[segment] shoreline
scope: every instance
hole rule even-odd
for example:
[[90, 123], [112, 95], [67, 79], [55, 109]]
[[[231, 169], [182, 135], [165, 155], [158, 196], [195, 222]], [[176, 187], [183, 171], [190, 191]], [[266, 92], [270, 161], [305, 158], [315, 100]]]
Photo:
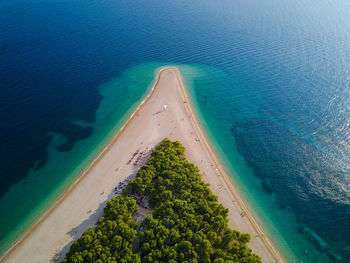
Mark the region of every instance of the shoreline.
[[11, 256], [15, 249], [20, 246], [23, 241], [39, 226], [41, 222], [45, 220], [65, 199], [75, 188], [87, 175], [90, 169], [92, 169], [97, 162], [103, 157], [106, 152], [114, 143], [121, 135], [121, 134], [127, 126], [128, 124], [134, 117], [137, 112], [140, 111], [144, 103], [150, 98], [153, 93], [156, 86], [159, 80], [159, 77], [162, 70], [166, 69], [166, 67], [163, 67], [155, 72], [155, 79], [154, 83], [152, 87], [145, 97], [132, 113], [130, 116], [117, 132], [115, 136], [112, 139], [103, 149], [83, 171], [82, 173], [62, 194], [50, 207], [33, 225], [29, 227], [29, 229], [25, 231], [21, 238], [16, 241], [4, 254], [0, 256], [0, 263], [5, 262], [7, 258]]
[[[258, 240], [253, 239], [253, 236], [250, 232], [251, 237], [250, 248], [252, 242], [257, 244], [253, 252], [257, 254], [262, 258], [264, 257], [258, 252], [261, 250], [270, 255], [266, 255], [266, 258], [270, 258], [277, 262], [285, 262], [285, 261], [277, 249], [265, 235], [261, 227], [249, 211], [238, 191], [235, 187], [231, 179], [228, 175], [218, 159], [216, 154], [206, 136], [198, 121], [197, 115], [193, 109], [191, 98], [188, 94], [183, 82], [181, 75], [178, 68], [169, 66], [171, 67], [163, 67], [155, 72], [155, 78], [151, 89], [141, 102], [126, 121], [117, 132], [116, 134], [97, 156], [86, 168], [83, 172], [75, 181], [33, 225], [24, 233], [22, 237], [5, 252], [0, 259], [0, 262], [17, 262], [16, 261], [11, 261], [11, 257], [15, 258], [21, 248], [25, 252], [24, 246], [28, 247], [35, 246], [32, 241], [38, 239], [45, 234], [42, 233], [47, 228], [46, 230], [55, 231], [47, 226], [43, 226], [47, 221], [56, 222], [60, 219], [57, 210], [60, 209], [66, 211], [61, 207], [68, 207], [69, 201], [68, 199], [72, 199], [72, 195], [75, 195], [76, 204], [80, 204], [79, 193], [84, 193], [84, 188], [94, 189], [93, 186], [88, 185], [95, 182], [101, 183], [100, 189], [104, 189], [106, 187], [110, 187], [111, 182], [109, 181], [112, 177], [109, 173], [114, 170], [119, 172], [119, 166], [123, 166], [120, 170], [124, 169], [126, 171], [117, 178], [113, 178], [113, 180], [122, 180], [134, 173], [134, 169], [129, 167], [124, 167], [126, 163], [120, 160], [120, 164], [117, 169], [110, 169], [108, 175], [105, 167], [100, 163], [105, 162], [110, 166], [115, 165], [113, 150], [122, 159], [124, 152], [118, 149], [124, 147], [126, 151], [132, 151], [131, 142], [128, 143], [131, 145], [125, 145], [125, 140], [138, 138], [142, 139], [142, 142], [136, 146], [135, 142], [132, 142], [132, 146], [141, 147], [145, 140], [149, 140], [149, 146], [153, 146], [160, 142], [166, 133], [172, 136], [165, 136], [168, 137], [174, 136], [176, 140], [178, 138], [184, 139], [187, 143], [185, 143], [186, 153], [190, 151], [190, 159], [197, 159], [193, 162], [200, 168], [200, 171], [211, 175], [211, 177], [205, 178], [209, 180], [215, 180], [213, 186], [211, 183], [210, 188], [213, 190], [215, 183], [222, 178], [224, 186], [228, 189], [233, 198], [221, 195], [214, 191], [213, 192], [221, 198], [225, 198], [232, 202], [237, 201], [238, 207], [241, 210], [245, 211], [246, 218], [249, 222], [246, 228], [250, 230], [250, 224], [252, 228], [261, 238]], [[77, 213], [75, 222], [71, 223], [69, 219], [66, 220], [64, 227], [68, 229], [73, 226], [76, 227], [77, 222], [82, 224], [78, 224], [78, 229], [73, 235], [69, 232], [63, 233], [61, 238], [54, 238], [50, 237], [59, 249], [53, 248], [46, 253], [50, 255], [51, 262], [57, 261], [53, 259], [52, 250], [61, 251], [59, 260], [62, 260], [62, 254], [67, 247], [67, 243], [71, 242], [79, 235], [78, 232], [82, 232], [87, 225], [89, 226], [96, 221], [92, 221], [101, 214], [101, 206], [109, 199], [113, 197], [111, 193], [108, 196], [98, 197], [91, 206], [95, 206], [98, 202], [96, 213], [90, 216], [86, 219], [87, 216], [83, 214], [82, 208]], [[162, 88], [164, 89], [171, 85], [168, 83], [160, 83], [162, 75], [166, 75], [173, 83], [175, 79], [176, 84], [171, 84], [175, 87], [171, 87], [174, 96], [178, 95], [177, 93], [179, 90], [182, 101], [178, 100], [178, 105], [174, 105], [174, 107], [178, 107], [175, 115], [179, 115], [183, 113], [183, 107], [187, 117], [186, 120], [186, 124], [183, 123], [184, 119], [177, 116], [170, 123], [169, 120], [161, 117], [167, 114], [162, 113], [154, 118], [148, 116], [158, 106], [159, 102], [163, 102], [165, 99], [169, 99], [166, 94], [159, 98], [159, 94], [163, 91], [160, 86], [163, 84]], [[196, 149], [192, 150], [190, 146], [198, 147], [197, 154], [202, 148], [206, 153], [199, 152], [206, 155], [210, 158], [204, 157], [202, 161], [206, 158], [214, 163], [219, 174], [214, 173], [208, 168], [199, 162], [196, 153]], [[199, 146], [186, 137], [191, 129], [192, 128], [201, 142]], [[143, 127], [149, 132], [145, 135], [141, 134], [132, 134], [135, 127], [129, 128], [134, 125], [137, 128]], [[139, 114], [144, 113], [148, 112], [147, 118], [149, 118], [154, 126], [153, 128], [145, 121], [140, 121]], [[176, 131], [169, 133], [169, 127], [175, 123], [179, 124], [181, 128], [177, 135]], [[233, 222], [240, 226], [239, 220], [242, 220], [238, 216], [238, 211], [232, 220], [240, 219]], [[107, 178], [106, 182], [100, 182], [102, 180], [100, 174], [102, 173], [106, 173], [105, 177]], [[232, 212], [232, 208], [227, 207], [222, 201], [218, 201], [221, 203]], [[160, 123], [166, 123], [165, 128], [160, 127]], [[148, 110], [142, 111], [143, 109], [148, 107]], [[126, 131], [129, 131], [129, 134], [125, 135]], [[88, 224], [83, 224], [86, 220]], [[67, 234], [71, 237], [67, 239]], [[246, 232], [239, 229], [240, 232]], [[171, 75], [175, 73], [175, 77]], [[218, 178], [214, 178], [216, 174]], [[39, 261], [40, 262], [48, 262], [46, 261]], [[152, 99], [154, 102], [152, 105]], [[21, 253], [25, 255], [27, 253]]]
[[232, 195], [234, 196], [238, 203], [241, 210], [246, 211], [245, 214], [257, 233], [264, 238], [262, 238], [263, 242], [275, 259], [279, 262], [287, 262], [270, 240], [265, 234], [262, 228], [248, 208], [240, 194], [236, 188], [235, 189], [234, 183], [219, 160], [217, 156], [218, 156], [214, 149], [209, 142], [208, 137], [205, 133], [205, 129], [202, 128], [198, 119], [197, 114], [194, 110], [192, 101], [183, 83], [184, 83], [180, 74], [178, 70], [175, 70], [178, 78], [181, 79], [179, 85], [186, 101], [190, 101], [191, 103], [186, 104], [185, 108], [186, 108], [191, 116], [193, 116], [192, 120], [192, 124], [195, 128], [202, 142], [203, 139], [205, 149], [213, 160], [224, 179], [227, 186]]

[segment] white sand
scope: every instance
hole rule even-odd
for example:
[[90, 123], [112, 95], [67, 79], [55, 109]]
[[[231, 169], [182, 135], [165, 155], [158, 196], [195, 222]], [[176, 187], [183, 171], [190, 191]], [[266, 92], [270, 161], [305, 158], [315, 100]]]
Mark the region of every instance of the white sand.
[[[229, 209], [229, 223], [230, 227], [251, 235], [250, 248], [262, 258], [263, 262], [285, 262], [256, 222], [233, 186], [229, 178], [223, 169], [200, 128], [183, 84], [179, 71], [173, 67], [165, 67], [158, 73], [156, 82], [150, 94], [144, 102], [136, 111], [107, 147], [81, 177], [61, 198], [23, 237], [0, 261], [5, 262], [31, 262], [35, 263], [48, 262], [58, 262], [64, 259], [65, 254], [73, 241], [80, 237], [88, 227], [92, 227], [99, 217], [103, 216], [103, 209], [105, 202], [115, 196], [113, 189], [121, 182], [134, 176], [142, 163], [142, 159], [139, 160], [138, 165], [133, 164], [141, 154], [136, 155], [130, 164], [127, 164], [136, 151], [147, 151], [159, 144], [163, 138], [180, 141], [186, 149], [186, 157], [199, 167], [204, 181], [210, 184], [213, 193], [219, 196], [219, 202]], [[241, 216], [241, 212], [245, 212], [245, 217]], [[167, 105], [166, 110], [162, 105]]]

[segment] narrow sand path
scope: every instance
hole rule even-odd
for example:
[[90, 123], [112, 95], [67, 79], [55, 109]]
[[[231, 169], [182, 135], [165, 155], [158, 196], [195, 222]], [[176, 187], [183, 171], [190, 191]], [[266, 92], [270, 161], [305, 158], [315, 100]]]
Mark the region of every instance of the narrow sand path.
[[[262, 258], [263, 262], [285, 262], [258, 225], [231, 183], [229, 178], [212, 150], [201, 129], [193, 110], [179, 71], [173, 67], [166, 67], [159, 71], [153, 88], [151, 92], [105, 149], [80, 178], [55, 204], [0, 261], [5, 262], [32, 262], [39, 263], [61, 261], [73, 241], [80, 237], [88, 227], [92, 227], [98, 218], [102, 216], [105, 202], [115, 196], [114, 189], [118, 184], [134, 176], [147, 157], [147, 153], [165, 138], [180, 141], [186, 149], [186, 157], [199, 167], [204, 181], [210, 184], [213, 193], [219, 196], [219, 202], [229, 209], [229, 225], [233, 228], [251, 235], [250, 248]], [[166, 110], [163, 105], [167, 105]]]

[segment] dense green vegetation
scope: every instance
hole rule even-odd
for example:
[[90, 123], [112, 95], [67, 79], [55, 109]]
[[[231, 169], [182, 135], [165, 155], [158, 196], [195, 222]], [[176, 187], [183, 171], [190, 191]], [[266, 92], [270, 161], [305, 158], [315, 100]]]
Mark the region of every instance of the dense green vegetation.
[[[217, 198], [202, 180], [197, 167], [187, 161], [184, 156], [185, 149], [179, 142], [175, 142], [165, 139], [153, 152], [147, 164], [142, 167], [137, 174], [136, 179], [132, 180], [123, 192], [123, 196], [115, 198], [108, 202], [105, 211], [105, 216], [98, 221], [98, 226], [94, 229], [88, 229], [78, 241], [74, 242], [64, 262], [194, 262], [239, 262], [243, 263], [252, 262], [261, 262], [260, 258], [252, 252], [247, 246], [250, 236], [228, 228], [227, 209], [217, 202]], [[146, 217], [139, 227], [138, 242], [134, 242], [137, 236], [137, 226], [131, 215], [136, 212], [136, 202], [131, 196], [146, 197], [150, 205], [154, 210], [153, 214]]]
[[137, 226], [136, 222], [132, 219], [132, 215], [137, 211], [136, 202], [133, 198], [124, 196], [125, 197], [117, 197], [108, 202], [104, 210], [105, 215], [97, 223], [97, 228], [90, 228], [83, 233], [82, 237], [73, 243], [63, 263], [74, 262], [74, 263], [91, 262], [101, 263], [106, 262], [110, 263], [115, 262], [120, 262], [124, 263], [131, 262], [140, 262], [140, 256], [133, 252], [133, 244], [137, 234], [136, 230]]

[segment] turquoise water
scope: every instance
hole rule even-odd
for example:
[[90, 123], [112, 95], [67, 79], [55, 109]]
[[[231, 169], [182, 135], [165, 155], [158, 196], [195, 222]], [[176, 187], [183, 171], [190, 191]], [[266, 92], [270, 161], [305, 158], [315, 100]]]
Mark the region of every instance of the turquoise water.
[[[304, 251], [313, 249], [313, 245], [306, 240], [291, 225], [297, 226], [294, 214], [287, 211], [282, 211], [276, 202], [276, 197], [266, 196], [265, 191], [261, 188], [262, 180], [257, 179], [254, 175], [254, 171], [247, 165], [244, 159], [239, 153], [235, 140], [230, 131], [231, 125], [228, 120], [232, 118], [232, 113], [227, 111], [227, 105], [231, 103], [235, 103], [230, 107], [235, 108], [236, 116], [233, 117], [237, 120], [245, 120], [259, 117], [258, 107], [261, 96], [254, 90], [247, 91], [247, 87], [242, 86], [238, 81], [218, 69], [205, 66], [196, 65], [195, 68], [184, 70], [180, 67], [186, 79], [186, 84], [189, 88], [196, 107], [197, 111], [201, 118], [201, 124], [208, 135], [215, 149], [234, 182], [237, 189], [244, 197], [250, 209], [262, 225], [269, 236], [277, 246], [280, 251], [289, 262], [312, 262], [320, 259], [307, 259]], [[218, 95], [218, 89], [226, 89], [222, 86], [236, 87], [237, 93], [225, 101], [225, 96]], [[252, 94], [248, 97], [239, 97], [241, 89]], [[288, 234], [288, 239], [283, 236]], [[205, 100], [210, 97], [210, 101]]]
[[179, 66], [192, 96], [203, 126], [240, 192], [274, 241], [290, 262], [348, 262], [350, 258], [350, 194], [349, 184], [350, 84], [349, 80], [350, 6], [346, 0], [313, 0], [306, 3], [295, 0], [235, 1], [206, 2], [194, 0], [189, 4], [185, 1], [85, 1], [81, 0], [53, 1], [42, 0], [26, 1], [5, 1], [0, 3], [0, 203], [0, 253], [4, 252], [49, 206], [82, 172], [119, 128], [150, 88], [157, 68], [169, 64]]
[[102, 99], [96, 113], [95, 123], [89, 123], [82, 120], [74, 120], [75, 125], [86, 127], [94, 126], [94, 132], [91, 136], [76, 143], [71, 151], [61, 152], [57, 149], [67, 141], [64, 135], [57, 133], [50, 134], [52, 138], [48, 146], [47, 153], [47, 160], [44, 166], [37, 171], [31, 170], [25, 178], [25, 179], [11, 186], [11, 188], [0, 200], [0, 206], [3, 213], [0, 219], [3, 237], [1, 241], [1, 251], [4, 252], [32, 223], [36, 221], [63, 192], [67, 189], [106, 146], [151, 88], [154, 78], [155, 70], [159, 64], [144, 64], [127, 70], [119, 76], [103, 85], [99, 88]]

